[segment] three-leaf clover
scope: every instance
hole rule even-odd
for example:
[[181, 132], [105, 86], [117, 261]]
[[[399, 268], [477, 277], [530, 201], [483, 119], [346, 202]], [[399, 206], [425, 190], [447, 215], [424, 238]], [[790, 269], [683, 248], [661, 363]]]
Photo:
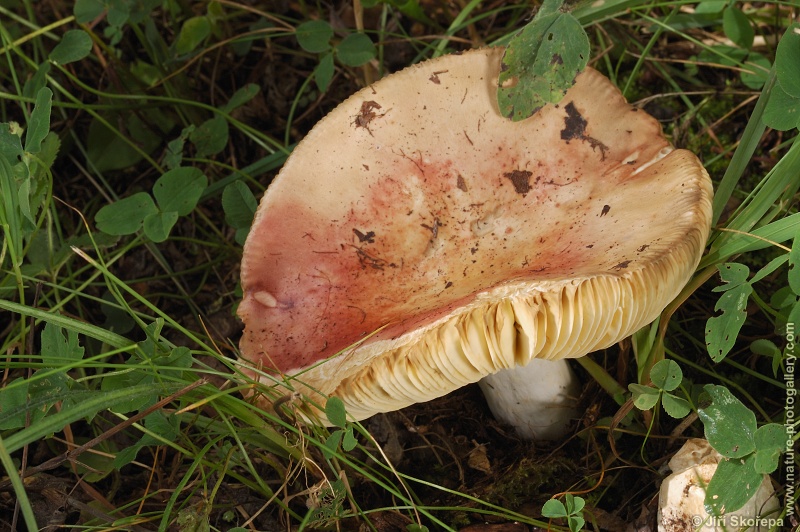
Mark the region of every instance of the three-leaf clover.
[[349, 33], [339, 43], [331, 44], [334, 35], [334, 31], [330, 24], [322, 20], [311, 20], [301, 24], [296, 28], [295, 35], [299, 45], [307, 52], [320, 54], [320, 62], [312, 74], [319, 90], [324, 93], [333, 78], [334, 70], [334, 56], [344, 65], [354, 67], [363, 65], [373, 59], [377, 53], [376, 47], [370, 38], [364, 33]]
[[331, 424], [339, 428], [331, 433], [324, 443], [323, 452], [327, 457], [332, 457], [341, 443], [343, 450], [348, 452], [353, 450], [357, 444], [352, 425], [347, 424], [345, 408], [343, 401], [337, 397], [330, 397], [327, 401], [325, 407], [325, 413]]
[[691, 408], [688, 401], [671, 393], [680, 385], [683, 377], [681, 368], [677, 363], [671, 360], [661, 360], [652, 367], [650, 376], [653, 386], [646, 386], [638, 384], [629, 384], [629, 389], [633, 394], [634, 405], [641, 410], [648, 410], [654, 407], [660, 399], [664, 409], [672, 418], [683, 418], [688, 414]]
[[565, 518], [571, 531], [576, 532], [582, 529], [585, 522], [582, 511], [585, 505], [585, 500], [580, 497], [575, 497], [571, 494], [567, 493], [565, 496], [565, 504], [556, 499], [551, 499], [546, 502], [542, 509], [542, 516], [550, 518]]
[[101, 208], [94, 218], [99, 230], [111, 235], [129, 235], [142, 228], [147, 236], [155, 242], [164, 242], [180, 216], [186, 216], [193, 210], [207, 186], [207, 177], [198, 169], [191, 167], [179, 167], [164, 173], [156, 182], [153, 188], [154, 201], [150, 194], [143, 191]]

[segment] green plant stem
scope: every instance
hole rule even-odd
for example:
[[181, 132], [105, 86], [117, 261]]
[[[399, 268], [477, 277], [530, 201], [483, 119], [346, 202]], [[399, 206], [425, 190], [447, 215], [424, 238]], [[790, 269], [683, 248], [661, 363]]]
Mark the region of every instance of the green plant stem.
[[261, 184], [255, 181], [254, 177], [259, 176], [282, 166], [288, 156], [297, 144], [290, 144], [271, 154], [241, 169], [237, 169], [224, 164], [223, 166], [230, 169], [231, 173], [225, 177], [216, 181], [208, 186], [201, 196], [199, 201], [201, 202], [211, 197], [222, 193], [226, 186], [235, 181], [246, 178], [250, 184], [263, 188]]
[[[32, 32], [20, 38], [1, 48], [0, 49], [0, 53], [4, 53], [11, 49], [19, 48], [23, 44], [42, 35], [46, 35], [49, 37], [55, 37], [51, 30], [70, 23], [74, 21], [75, 17], [73, 16], [69, 16], [41, 28], [37, 28]], [[10, 14], [6, 9], [0, 7], [0, 14], [6, 16]], [[28, 27], [33, 27], [29, 22]]]
[[295, 113], [301, 97], [305, 93], [313, 79], [313, 76], [307, 76], [298, 90], [296, 96], [292, 101], [289, 111], [284, 136], [284, 145], [289, 147], [291, 136], [291, 130]]
[[0, 308], [21, 315], [35, 318], [46, 323], [52, 323], [96, 339], [118, 348], [128, 347], [136, 344], [130, 340], [98, 326], [91, 325], [72, 318], [60, 315], [49, 310], [43, 310], [6, 300], [0, 299]]
[[[785, 211], [788, 202], [800, 186], [796, 177], [800, 171], [800, 135], [794, 138], [788, 151], [759, 183], [757, 187], [748, 196], [733, 216], [726, 223], [725, 229], [747, 232], [756, 227], [767, 225], [778, 213]], [[717, 242], [737, 237], [729, 233], [720, 235], [712, 244], [712, 249], [721, 245]], [[779, 209], [775, 211], [774, 206], [781, 197], [785, 199], [778, 204]]]
[[[186, 487], [192, 479], [196, 470], [206, 461], [205, 457], [214, 446], [224, 439], [223, 435], [212, 439], [199, 451], [193, 453], [194, 459], [188, 467], [186, 472], [181, 477], [166, 504], [162, 513], [161, 523], [158, 528], [160, 530], [168, 530], [170, 518], [172, 515], [172, 511], [178, 501], [178, 497], [185, 493]], [[219, 475], [220, 480], [226, 477], [224, 475]]]
[[638, 72], [644, 63], [645, 59], [654, 46], [665, 29], [669, 28], [669, 23], [672, 18], [680, 9], [680, 5], [675, 5], [665, 19], [663, 25], [657, 26], [656, 30], [650, 38], [637, 59], [636, 63], [628, 76], [626, 83], [622, 91], [623, 96], [628, 97], [629, 91], [631, 85], [637, 77]]
[[0, 462], [3, 466], [16, 495], [18, 504], [29, 532], [36, 532], [40, 529], [36, 522], [35, 516], [23, 482], [19, 475], [8, 450], [5, 445], [2, 437], [0, 437]]
[[630, 12], [637, 8], [641, 7], [644, 2], [641, 0], [606, 0], [602, 2], [598, 2], [595, 0], [583, 0], [578, 5], [571, 13], [585, 26], [593, 24], [597, 24], [606, 20], [612, 19], [624, 13]]
[[575, 359], [609, 395], [620, 405], [624, 403], [627, 390], [620, 385], [607, 371], [588, 356], [586, 356]]
[[[445, 33], [446, 37], [451, 37], [463, 27], [465, 21], [471, 12], [481, 4], [481, 0], [471, 0], [458, 14], [453, 20]], [[431, 57], [434, 58], [443, 55], [449, 42], [448, 39], [440, 39], [434, 46], [434, 51]]]
[[783, 391], [787, 388], [783, 383], [775, 379], [769, 377], [749, 367], [734, 360], [730, 357], [726, 357], [723, 362], [733, 367], [738, 371], [751, 377], [778, 388]]
[[[158, 308], [109, 271], [106, 265], [90, 257], [80, 249], [73, 247], [74, 251], [90, 264], [100, 271], [107, 280], [107, 285], [111, 291], [117, 295], [118, 301], [126, 301], [117, 290], [119, 288], [161, 317], [174, 328], [179, 331], [206, 351], [214, 351], [193, 333], [189, 331], [179, 324], [173, 319], [159, 310]], [[131, 311], [132, 317], [137, 315]], [[140, 319], [140, 326], [144, 326]]]
[[776, 80], [774, 65], [770, 71], [768, 78], [756, 103], [725, 173], [716, 188], [713, 204], [712, 226], [717, 224], [730, 198], [760, 142], [766, 127], [762, 119], [763, 113]]
[[666, 352], [674, 359], [684, 365], [690, 366], [696, 370], [713, 377], [724, 384], [735, 389], [747, 399], [766, 421], [772, 419], [759, 403], [745, 390], [737, 383], [717, 373], [713, 372], [689, 359], [681, 356], [667, 348]]

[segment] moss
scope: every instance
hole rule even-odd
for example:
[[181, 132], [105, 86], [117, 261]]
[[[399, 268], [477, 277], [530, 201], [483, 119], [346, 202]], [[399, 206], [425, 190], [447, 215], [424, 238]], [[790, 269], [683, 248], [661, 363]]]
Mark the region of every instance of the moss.
[[565, 489], [558, 479], [572, 478], [575, 468], [574, 463], [563, 457], [549, 457], [545, 460], [535, 460], [528, 458], [522, 459], [514, 469], [501, 475], [483, 497], [488, 501], [515, 510], [525, 503], [529, 503], [534, 499], [541, 498], [542, 502], [556, 492]]

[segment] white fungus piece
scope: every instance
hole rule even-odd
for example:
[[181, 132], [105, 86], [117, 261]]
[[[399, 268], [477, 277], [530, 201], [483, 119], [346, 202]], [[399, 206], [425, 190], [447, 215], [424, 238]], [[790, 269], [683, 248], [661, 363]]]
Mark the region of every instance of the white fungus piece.
[[684, 445], [672, 458], [669, 463], [671, 473], [662, 483], [659, 496], [658, 525], [658, 532], [692, 531], [697, 532], [765, 532], [771, 528], [779, 508], [779, 502], [775, 496], [769, 477], [765, 475], [758, 490], [748, 502], [739, 510], [712, 517], [706, 511], [704, 504], [706, 493], [705, 488], [711, 480], [719, 463], [723, 458], [705, 439], [690, 439]]

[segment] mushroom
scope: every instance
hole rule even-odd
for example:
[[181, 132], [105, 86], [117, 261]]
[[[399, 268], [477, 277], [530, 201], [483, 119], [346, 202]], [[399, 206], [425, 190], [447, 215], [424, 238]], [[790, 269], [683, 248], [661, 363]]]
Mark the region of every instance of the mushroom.
[[776, 511], [780, 508], [768, 475], [764, 475], [761, 485], [751, 499], [739, 510], [727, 513], [722, 516], [709, 516], [704, 505], [706, 493], [705, 488], [710, 481], [723, 457], [704, 439], [695, 438], [687, 441], [684, 445], [669, 461], [669, 469], [674, 472], [662, 481], [659, 497], [658, 520], [658, 532], [665, 532], [680, 530], [687, 530], [707, 532], [722, 532], [728, 530], [746, 530], [750, 532], [766, 531], [771, 528], [777, 518]]
[[515, 428], [518, 435], [528, 440], [557, 440], [567, 433], [573, 420], [578, 417], [577, 403], [580, 390], [579, 381], [566, 360], [533, 359], [526, 365], [501, 370], [480, 380], [479, 385], [495, 418]]
[[[329, 394], [341, 398], [353, 420], [436, 398], [504, 369], [527, 365], [534, 359], [552, 360], [577, 357], [610, 346], [654, 320], [690, 278], [698, 262], [709, 231], [712, 193], [709, 177], [695, 154], [671, 147], [656, 120], [629, 104], [608, 80], [590, 67], [580, 73], [560, 104], [545, 106], [529, 119], [513, 123], [499, 114], [495, 98], [502, 48], [490, 48], [442, 57], [409, 67], [357, 92], [318, 123], [295, 149], [262, 198], [245, 245], [241, 269], [243, 299], [237, 311], [246, 326], [239, 347], [255, 380], [285, 383], [321, 405]], [[313, 414], [326, 421], [319, 407]]]

